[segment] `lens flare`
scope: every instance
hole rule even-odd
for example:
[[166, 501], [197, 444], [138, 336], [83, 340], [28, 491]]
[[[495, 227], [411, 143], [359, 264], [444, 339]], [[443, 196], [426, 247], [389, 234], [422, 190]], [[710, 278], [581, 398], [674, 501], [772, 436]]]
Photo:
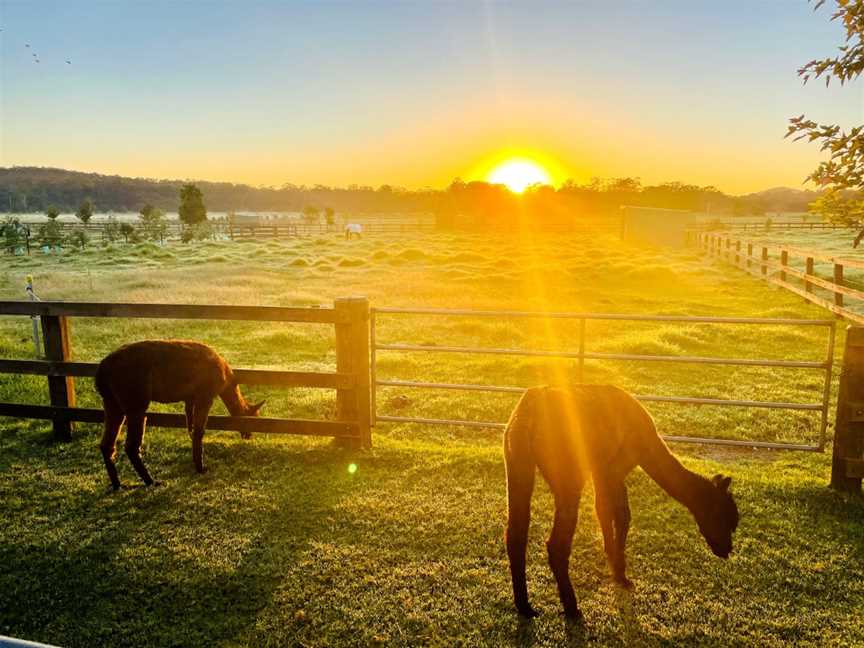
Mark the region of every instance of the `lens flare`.
[[352, 475], [356, 473], [358, 467], [355, 463], [351, 463], [348, 467], [348, 473]]

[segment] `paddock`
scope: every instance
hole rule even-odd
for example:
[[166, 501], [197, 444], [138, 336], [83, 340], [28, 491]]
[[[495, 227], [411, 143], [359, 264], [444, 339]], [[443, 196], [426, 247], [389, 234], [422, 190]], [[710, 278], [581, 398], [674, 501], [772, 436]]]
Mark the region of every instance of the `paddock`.
[[[66, 646], [137, 646], [144, 635], [155, 645], [405, 645], [560, 645], [571, 643], [826, 645], [861, 642], [864, 507], [828, 488], [832, 458], [826, 453], [669, 442], [686, 466], [702, 475], [731, 474], [742, 520], [731, 561], [713, 560], [688, 515], [638, 470], [628, 480], [634, 520], [628, 550], [636, 592], [625, 597], [611, 585], [587, 491], [573, 550], [571, 574], [586, 620], [584, 635], [564, 625], [543, 541], [553, 512], [547, 489], [537, 487], [529, 545], [528, 579], [540, 617], [527, 629], [514, 616], [502, 534], [506, 509], [499, 429], [377, 420], [370, 450], [342, 447], [321, 436], [261, 433], [249, 441], [215, 430], [204, 439], [212, 470], [195, 475], [185, 433], [153, 426], [145, 441], [146, 458], [166, 484], [156, 489], [130, 488], [109, 496], [98, 446], [100, 425], [76, 421], [71, 441], [56, 442], [51, 419], [16, 419], [0, 416], [0, 494], [5, 514], [0, 541], [0, 633]], [[347, 242], [340, 238], [200, 242], [182, 246], [123, 245], [48, 256], [7, 257], [0, 299], [20, 302], [27, 274], [44, 302], [258, 307], [329, 311], [342, 295], [367, 295], [378, 343], [579, 353], [579, 320], [456, 316], [373, 312], [384, 308], [537, 312], [826, 320], [825, 310], [686, 248], [669, 252], [621, 244], [615, 232], [588, 231], [570, 237], [431, 232]], [[335, 323], [191, 319], [70, 315], [71, 362], [90, 364], [132, 338], [198, 338], [219, 350], [234, 367], [277, 372], [339, 373]], [[822, 363], [827, 355], [827, 326], [585, 319], [585, 353], [703, 357]], [[584, 358], [584, 381], [617, 383], [640, 395], [820, 404], [825, 369]], [[550, 380], [560, 369], [576, 375], [579, 357], [376, 350], [376, 380], [520, 388]], [[645, 401], [662, 432], [672, 435], [817, 445], [822, 411]], [[501, 423], [520, 394], [382, 385], [375, 391], [377, 415]], [[266, 417], [338, 422], [338, 389], [247, 384], [250, 400], [267, 398]], [[41, 373], [0, 374], [0, 402], [51, 407], [48, 377]], [[24, 313], [0, 317], [0, 359], [44, 362], [33, 350], [29, 317]], [[837, 321], [827, 437], [831, 438], [845, 326]], [[76, 408], [99, 409], [86, 376], [74, 375]], [[165, 405], [153, 414], [174, 414], [179, 408]]]

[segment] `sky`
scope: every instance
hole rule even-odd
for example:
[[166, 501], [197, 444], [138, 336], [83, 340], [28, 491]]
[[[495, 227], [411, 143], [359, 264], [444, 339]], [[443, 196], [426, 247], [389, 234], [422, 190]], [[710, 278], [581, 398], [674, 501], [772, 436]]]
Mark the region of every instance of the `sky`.
[[0, 166], [37, 165], [140, 177], [220, 180], [270, 186], [301, 184], [444, 187], [455, 178], [484, 180], [495, 163], [515, 155], [543, 163], [556, 185], [569, 177], [580, 183], [595, 177], [637, 176], [646, 184], [671, 181], [714, 186], [731, 193], [744, 193], [781, 185], [797, 187], [822, 157], [816, 146], [784, 139], [788, 118], [804, 113], [820, 122], [853, 125], [864, 122], [864, 86], [802, 85], [795, 70], [808, 60], [832, 54], [844, 38], [841, 24], [829, 22], [831, 5], [816, 11], [804, 0], [589, 2], [354, 2], [174, 1], [53, 2], [0, 0]]

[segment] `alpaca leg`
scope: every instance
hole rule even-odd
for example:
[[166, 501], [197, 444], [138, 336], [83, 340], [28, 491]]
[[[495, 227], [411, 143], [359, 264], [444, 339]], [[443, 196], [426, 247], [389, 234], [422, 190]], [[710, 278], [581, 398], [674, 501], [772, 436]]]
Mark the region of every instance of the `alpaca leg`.
[[572, 541], [578, 519], [579, 502], [581, 493], [577, 492], [563, 497], [556, 497], [556, 506], [553, 527], [546, 544], [549, 564], [555, 578], [559, 592], [559, 596], [566, 616], [571, 619], [579, 619], [581, 615], [569, 575], [569, 559], [571, 551]]
[[526, 576], [526, 555], [530, 517], [531, 499], [533, 490], [535, 467], [532, 461], [526, 465], [518, 463], [518, 459], [507, 456], [507, 467], [508, 520], [505, 538], [510, 567], [515, 606], [520, 615], [531, 619], [539, 615], [530, 605], [528, 596]]
[[146, 411], [142, 411], [127, 415], [127, 431], [125, 445], [126, 453], [133, 467], [146, 486], [153, 484], [153, 480], [144, 464], [140, 454], [146, 423]]
[[203, 473], [206, 471], [203, 461], [203, 438], [210, 407], [212, 406], [213, 398], [196, 400], [194, 404], [193, 429], [192, 438], [192, 448], [193, 460], [197, 473]]
[[614, 513], [616, 564], [619, 568], [615, 578], [620, 584], [629, 589], [633, 587], [632, 583], [626, 576], [626, 560], [625, 547], [631, 519], [628, 497], [626, 486], [622, 483], [618, 492], [618, 496], [616, 499]]
[[104, 415], [104, 431], [100, 444], [100, 448], [109, 478], [109, 479], [114, 490], [120, 489], [121, 484], [118, 475], [115, 462], [116, 452], [116, 441], [123, 423], [124, 415], [115, 402], [103, 399]]
[[187, 432], [192, 439], [193, 435], [194, 409], [194, 401], [188, 400], [184, 402], [185, 408], [185, 413], [187, 428]]
[[[623, 481], [611, 480], [603, 482], [595, 480], [595, 508], [604, 538], [604, 549], [615, 581], [627, 588], [632, 587], [632, 583], [624, 576], [624, 554], [623, 550], [627, 532], [624, 528], [625, 516], [627, 521], [626, 526], [629, 530], [629, 506], [627, 505], [626, 492]], [[616, 523], [619, 519], [622, 533], [617, 533]]]

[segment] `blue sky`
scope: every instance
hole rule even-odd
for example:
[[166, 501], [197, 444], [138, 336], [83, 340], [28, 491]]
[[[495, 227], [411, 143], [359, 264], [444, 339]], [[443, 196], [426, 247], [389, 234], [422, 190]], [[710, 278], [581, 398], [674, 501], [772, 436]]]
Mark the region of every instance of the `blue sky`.
[[827, 89], [819, 83], [803, 88], [794, 71], [808, 59], [832, 53], [843, 37], [841, 26], [828, 20], [830, 6], [815, 13], [807, 2], [572, 2], [568, 3], [374, 2], [24, 2], [0, 1], [0, 166], [32, 164], [138, 176], [227, 180], [272, 185], [285, 183], [444, 186], [453, 178], [482, 176], [489, 161], [512, 153], [527, 154], [553, 167], [555, 179], [634, 175], [648, 182], [679, 180], [741, 192], [783, 184], [797, 186], [820, 158], [815, 148], [783, 140], [787, 118], [805, 112], [816, 120], [849, 124], [864, 122], [861, 85]]

